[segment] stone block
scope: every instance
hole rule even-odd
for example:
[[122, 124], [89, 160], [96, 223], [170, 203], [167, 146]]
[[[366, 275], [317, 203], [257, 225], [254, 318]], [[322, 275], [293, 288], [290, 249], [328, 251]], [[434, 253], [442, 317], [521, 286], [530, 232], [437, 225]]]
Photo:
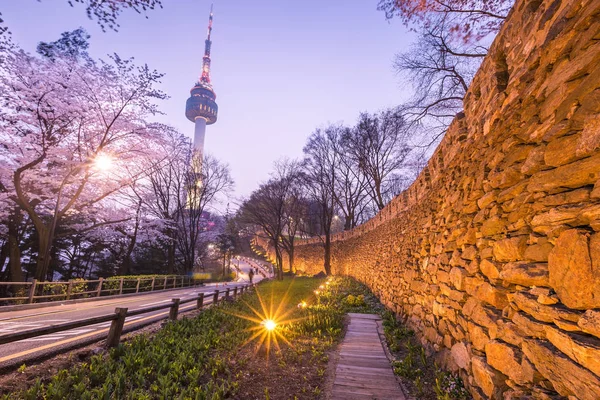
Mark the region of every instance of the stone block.
[[463, 290], [464, 280], [467, 276], [468, 275], [466, 271], [462, 268], [457, 267], [453, 267], [450, 271], [450, 280], [454, 287], [459, 290]]
[[508, 294], [509, 301], [513, 302], [519, 309], [534, 317], [537, 320], [545, 322], [554, 322], [554, 320], [561, 319], [577, 323], [581, 317], [581, 313], [572, 311], [563, 306], [557, 305], [550, 306], [541, 304], [537, 302], [537, 297], [524, 292], [518, 292], [513, 294]]
[[485, 346], [486, 360], [489, 365], [506, 375], [512, 380], [518, 384], [522, 385], [533, 382], [535, 373], [533, 367], [523, 356], [521, 352], [518, 348], [496, 340], [490, 342]]
[[567, 164], [578, 159], [576, 152], [577, 145], [580, 135], [571, 135], [567, 136], [561, 137], [551, 141], [547, 146], [544, 156], [544, 161], [546, 165], [556, 167]]
[[587, 310], [581, 317], [577, 322], [578, 326], [585, 332], [593, 335], [600, 338], [600, 311], [594, 310]]
[[494, 258], [498, 261], [513, 261], [522, 260], [524, 256], [525, 251], [527, 247], [527, 236], [518, 236], [510, 238], [496, 241], [493, 246], [493, 252]]
[[597, 233], [590, 239], [588, 234], [585, 230], [571, 229], [561, 233], [554, 247], [549, 256], [548, 266], [549, 270], [549, 284], [556, 292], [562, 303], [571, 308], [578, 309], [588, 309], [600, 307], [600, 237]]
[[583, 400], [595, 400], [600, 399], [600, 378], [591, 372], [575, 363], [554, 348], [547, 342], [531, 339], [524, 342], [522, 348], [523, 352], [541, 374], [545, 378], [549, 380], [552, 384], [554, 389], [562, 396], [572, 396], [575, 398]]
[[481, 261], [480, 265], [480, 269], [483, 274], [489, 279], [494, 280], [498, 279], [500, 273], [495, 263], [489, 260], [485, 259]]
[[478, 285], [475, 290], [474, 297], [485, 303], [489, 304], [500, 310], [507, 306], [509, 304], [506, 293], [504, 290], [496, 288], [487, 282], [482, 282], [484, 283]]
[[577, 188], [593, 184], [600, 178], [600, 152], [590, 157], [565, 165], [556, 168], [551, 170], [538, 172], [532, 175], [527, 189], [529, 192], [548, 191], [561, 187], [573, 188]]
[[481, 229], [481, 233], [485, 236], [492, 236], [503, 232], [506, 226], [506, 221], [502, 220], [499, 216], [493, 216], [483, 222]]
[[482, 389], [482, 390], [488, 399], [502, 399], [502, 393], [508, 388], [505, 382], [507, 378], [505, 375], [488, 365], [484, 359], [480, 357], [472, 357], [472, 368], [473, 378], [475, 385]]
[[585, 336], [580, 334], [563, 332], [551, 326], [545, 326], [546, 338], [557, 348], [575, 362], [600, 376], [600, 342], [597, 338]]
[[470, 365], [470, 359], [471, 357], [467, 348], [463, 342], [460, 342], [453, 345], [451, 349], [451, 353], [454, 361], [457, 366], [462, 369], [468, 369]]
[[552, 244], [548, 242], [540, 244], [535, 244], [527, 247], [524, 254], [524, 258], [527, 260], [537, 262], [547, 262], [549, 254], [553, 248]]
[[503, 266], [498, 278], [508, 283], [531, 287], [532, 286], [549, 286], [549, 272], [548, 265], [544, 263], [511, 262]]

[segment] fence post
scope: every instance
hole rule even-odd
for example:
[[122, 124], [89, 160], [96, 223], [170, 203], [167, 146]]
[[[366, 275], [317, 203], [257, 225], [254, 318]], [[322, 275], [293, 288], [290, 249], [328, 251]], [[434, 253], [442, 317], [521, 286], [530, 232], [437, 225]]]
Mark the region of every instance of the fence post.
[[138, 277], [137, 280], [136, 288], [136, 292], [134, 293], [138, 293], [139, 291], [140, 282], [141, 278]]
[[151, 291], [154, 291], [155, 285], [155, 279], [157, 278], [153, 277], [152, 280], [151, 287]]
[[95, 297], [100, 297], [102, 289], [103, 283], [104, 278], [100, 277], [99, 280], [97, 292], [97, 296]]
[[234, 289], [233, 294], [234, 299], [237, 298], [238, 290], [237, 285]]
[[112, 321], [108, 335], [106, 343], [106, 347], [109, 348], [116, 347], [119, 343], [124, 324], [128, 309], [126, 308], [121, 308], [117, 307], [115, 310], [115, 314], [118, 315], [116, 319]]
[[33, 303], [34, 299], [37, 282], [37, 280], [33, 278], [32, 282], [28, 296], [28, 303], [31, 304]]
[[177, 276], [174, 276], [173, 288], [176, 288], [177, 280]]
[[69, 300], [71, 296], [72, 292], [73, 281], [70, 279], [68, 282], [66, 297], [66, 300]]
[[167, 282], [167, 278], [168, 280], [167, 276], [165, 276], [163, 286], [163, 290], [167, 289], [166, 288]]
[[177, 320], [178, 311], [180, 300], [179, 298], [176, 298], [172, 299], [172, 304], [170, 309], [169, 318], [171, 320]]
[[119, 291], [119, 295], [122, 295], [123, 289], [124, 278], [120, 278]]
[[230, 288], [227, 288], [226, 291], [225, 295], [225, 299], [228, 300], [230, 299]]
[[204, 293], [200, 292], [202, 293], [198, 293], [197, 305], [197, 309], [199, 309], [199, 310], [203, 308], [204, 298]]
[[213, 299], [213, 304], [217, 304], [218, 302], [219, 290], [215, 290], [214, 292]]

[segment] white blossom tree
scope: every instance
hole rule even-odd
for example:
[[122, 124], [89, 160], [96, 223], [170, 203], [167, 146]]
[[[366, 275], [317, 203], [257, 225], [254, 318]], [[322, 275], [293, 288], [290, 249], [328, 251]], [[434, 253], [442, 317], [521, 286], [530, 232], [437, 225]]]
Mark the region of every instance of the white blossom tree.
[[53, 244], [57, 228], [66, 217], [77, 214], [89, 216], [87, 230], [100, 226], [123, 221], [106, 219], [90, 212], [115, 193], [130, 185], [146, 173], [137, 162], [143, 156], [148, 156], [148, 142], [157, 138], [147, 119], [158, 112], [155, 101], [166, 98], [156, 87], [162, 75], [146, 66], [137, 66], [132, 59], [123, 59], [116, 55], [111, 56], [109, 61], [91, 59], [86, 53], [88, 36], [81, 29], [64, 35], [59, 41], [39, 46], [41, 56], [31, 55], [19, 49], [5, 48], [0, 69], [0, 143], [0, 177], [10, 176], [10, 180], [3, 182], [10, 199], [31, 218], [37, 234], [37, 265], [35, 277], [40, 280], [46, 279]]

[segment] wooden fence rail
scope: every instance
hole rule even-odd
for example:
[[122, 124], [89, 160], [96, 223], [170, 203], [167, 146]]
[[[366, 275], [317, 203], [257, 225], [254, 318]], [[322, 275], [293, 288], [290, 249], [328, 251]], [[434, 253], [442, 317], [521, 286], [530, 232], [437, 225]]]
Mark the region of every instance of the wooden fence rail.
[[[87, 297], [96, 297], [165, 290], [170, 288], [197, 286], [201, 281], [188, 276], [174, 276], [165, 276], [164, 279], [158, 280], [154, 277], [142, 278], [134, 278], [106, 279], [102, 278], [95, 280], [71, 280], [63, 282], [38, 282], [35, 278], [30, 282], [0, 282], [0, 287], [5, 286], [16, 288], [22, 287], [13, 292], [21, 294], [20, 296], [0, 297], [0, 302], [19, 302], [31, 304], [37, 300], [46, 299], [52, 299], [69, 300], [76, 297], [82, 298]], [[58, 287], [60, 288], [52, 290], [53, 293], [47, 294], [48, 288]], [[73, 290], [78, 287], [84, 291]], [[127, 285], [127, 283], [135, 283], [135, 285]], [[54, 293], [59, 289], [61, 293]]]
[[[204, 301], [205, 297], [205, 293], [198, 293], [197, 297], [184, 300], [177, 298], [173, 298], [170, 304], [158, 305], [130, 311], [126, 308], [120, 307], [116, 308], [114, 313], [106, 315], [77, 320], [19, 332], [4, 335], [0, 335], [0, 345], [50, 334], [105, 322], [112, 321], [107, 338], [106, 347], [114, 347], [118, 345], [125, 321], [127, 317], [148, 313], [165, 309], [170, 309], [168, 319], [176, 321], [179, 311], [179, 306], [187, 303], [196, 302], [196, 309], [203, 309], [204, 305], [214, 304], [218, 303], [220, 294], [226, 294], [221, 300], [229, 299], [229, 289], [221, 291], [215, 290], [213, 298], [206, 303]], [[240, 295], [252, 287], [248, 285], [240, 286]], [[234, 290], [234, 297], [237, 297], [237, 290]]]

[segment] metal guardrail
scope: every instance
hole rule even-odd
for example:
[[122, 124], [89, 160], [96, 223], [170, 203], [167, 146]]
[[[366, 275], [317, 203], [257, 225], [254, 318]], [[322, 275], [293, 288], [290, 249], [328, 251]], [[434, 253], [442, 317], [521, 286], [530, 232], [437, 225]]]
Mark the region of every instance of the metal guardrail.
[[219, 294], [226, 294], [222, 299], [230, 298], [231, 290], [234, 299], [252, 287], [252, 285], [242, 285], [238, 294], [238, 287], [225, 289], [221, 291], [217, 290], [209, 294], [213, 298], [205, 303], [205, 293], [199, 293], [197, 297], [181, 301], [179, 298], [173, 298], [170, 304], [166, 304], [128, 311], [128, 308], [116, 307], [114, 313], [106, 315], [94, 317], [58, 324], [48, 326], [5, 335], [0, 335], [0, 345], [41, 336], [105, 322], [112, 321], [108, 334], [106, 342], [106, 348], [118, 346], [126, 317], [144, 314], [169, 308], [169, 320], [176, 320], [177, 318], [180, 305], [196, 301], [196, 308], [200, 310], [206, 305], [215, 304], [219, 303]]
[[[0, 282], [0, 286], [24, 287], [23, 293], [27, 296], [22, 296], [0, 297], [0, 302], [7, 301], [17, 302], [22, 301], [27, 304], [31, 304], [40, 299], [50, 299], [61, 298], [61, 300], [69, 300], [77, 297], [81, 298], [120, 295], [130, 293], [149, 292], [181, 287], [186, 287], [195, 286], [201, 282], [188, 276], [174, 275], [161, 277], [135, 278], [106, 279], [102, 278], [95, 280], [71, 280], [63, 282], [38, 282], [35, 278], [30, 282]], [[47, 287], [55, 287], [62, 286], [61, 293], [44, 294]], [[80, 285], [84, 285], [84, 291], [78, 291], [73, 289]], [[136, 282], [135, 287], [132, 285], [128, 287], [126, 282]], [[88, 290], [91, 284], [92, 290]]]

